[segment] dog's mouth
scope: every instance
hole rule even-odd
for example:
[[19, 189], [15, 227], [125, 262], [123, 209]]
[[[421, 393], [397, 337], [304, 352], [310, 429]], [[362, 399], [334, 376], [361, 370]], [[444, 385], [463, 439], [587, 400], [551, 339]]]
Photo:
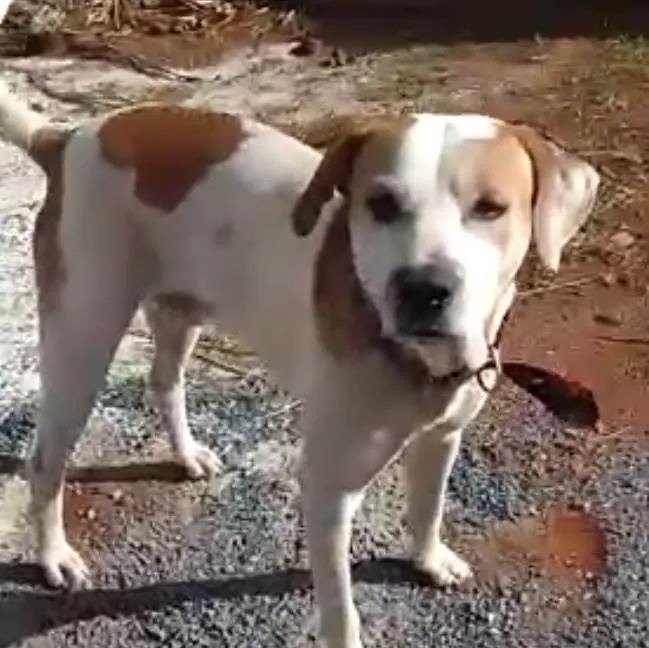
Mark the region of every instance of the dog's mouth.
[[[381, 338], [380, 347], [395, 366], [418, 385], [436, 385], [441, 386], [459, 382], [470, 375], [469, 367], [462, 363], [458, 363], [454, 355], [446, 349], [442, 349], [449, 356], [440, 361], [440, 347], [434, 343], [438, 341], [443, 342], [448, 338], [444, 334], [427, 332], [426, 335], [413, 335]], [[447, 370], [441, 372], [442, 367]]]
[[492, 372], [499, 374], [501, 370], [495, 346], [486, 344], [487, 354], [483, 361], [472, 365], [461, 351], [461, 340], [451, 334], [437, 330], [413, 331], [409, 335], [381, 339], [380, 345], [383, 351], [394, 365], [415, 384], [421, 387], [454, 388], [474, 378], [478, 380], [478, 384], [487, 392], [491, 391], [495, 383]]
[[416, 330], [403, 337], [405, 339], [409, 339], [415, 342], [419, 342], [425, 344], [437, 340], [442, 341], [450, 339], [452, 336], [438, 330], [428, 329]]

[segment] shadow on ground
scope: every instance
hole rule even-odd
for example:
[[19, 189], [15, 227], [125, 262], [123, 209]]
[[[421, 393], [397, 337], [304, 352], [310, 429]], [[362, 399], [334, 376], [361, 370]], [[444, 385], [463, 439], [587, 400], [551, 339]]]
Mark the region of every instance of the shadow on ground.
[[488, 3], [471, 0], [371, 0], [312, 0], [306, 3], [287, 0], [270, 0], [270, 6], [295, 8], [304, 16], [310, 28], [328, 43], [343, 47], [385, 51], [411, 44], [431, 44], [450, 45], [460, 43], [515, 42], [539, 37], [550, 38], [606, 38], [624, 36], [649, 36], [649, 6], [640, 0], [530, 0], [524, 3], [513, 3], [509, 0], [492, 0]]
[[[188, 581], [154, 584], [126, 590], [118, 589], [97, 589], [69, 594], [43, 591], [29, 591], [7, 594], [0, 602], [0, 618], [3, 622], [0, 632], [0, 648], [6, 648], [21, 642], [34, 634], [40, 634], [69, 623], [89, 620], [99, 616], [115, 619], [166, 607], [179, 605], [187, 601], [214, 600], [229, 600], [252, 596], [279, 597], [295, 592], [308, 590], [312, 587], [310, 571], [298, 568], [289, 568], [274, 572], [249, 576], [199, 581]], [[426, 575], [416, 570], [405, 560], [388, 558], [376, 560], [365, 560], [355, 563], [352, 568], [355, 581], [370, 584], [397, 584], [408, 583], [421, 586], [430, 586], [431, 582]], [[20, 563], [0, 563], [0, 583], [12, 582], [20, 586], [37, 586], [42, 582], [39, 569], [36, 565]]]
[[[105, 483], [154, 482], [181, 482], [187, 480], [187, 472], [178, 464], [171, 461], [161, 461], [159, 462], [137, 462], [117, 465], [73, 467], [68, 470], [66, 476], [66, 481], [78, 483], [92, 483], [96, 484]], [[13, 455], [0, 454], [0, 475], [24, 473], [24, 461], [20, 458]]]

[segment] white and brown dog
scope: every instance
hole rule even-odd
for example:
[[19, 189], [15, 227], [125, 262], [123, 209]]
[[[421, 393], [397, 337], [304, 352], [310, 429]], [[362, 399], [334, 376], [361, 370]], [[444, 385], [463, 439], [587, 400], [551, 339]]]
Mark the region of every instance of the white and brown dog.
[[469, 579], [471, 568], [442, 541], [440, 532], [445, 489], [464, 428], [482, 408], [495, 375], [493, 342], [515, 295], [515, 276], [533, 239], [546, 266], [557, 269], [563, 247], [586, 219], [594, 203], [600, 177], [595, 170], [527, 127], [510, 125], [485, 116], [424, 114], [370, 123], [339, 138], [324, 155], [276, 129], [234, 115], [170, 105], [139, 105], [71, 127], [58, 127], [32, 111], [5, 90], [0, 93], [0, 124], [7, 138], [25, 150], [48, 175], [48, 193], [35, 227], [33, 250], [39, 300], [42, 401], [29, 469], [40, 563], [51, 586], [79, 586], [87, 575], [81, 558], [67, 542], [62, 519], [62, 481], [67, 457], [84, 427], [115, 350], [138, 306], [145, 308], [156, 344], [149, 384], [177, 459], [194, 478], [218, 469], [218, 457], [194, 440], [186, 421], [183, 373], [201, 324], [215, 321], [253, 345], [286, 389], [303, 399], [303, 492], [310, 558], [323, 637], [328, 648], [360, 648], [360, 621], [353, 603], [348, 552], [352, 519], [368, 483], [405, 448], [409, 521], [416, 563], [442, 585]]

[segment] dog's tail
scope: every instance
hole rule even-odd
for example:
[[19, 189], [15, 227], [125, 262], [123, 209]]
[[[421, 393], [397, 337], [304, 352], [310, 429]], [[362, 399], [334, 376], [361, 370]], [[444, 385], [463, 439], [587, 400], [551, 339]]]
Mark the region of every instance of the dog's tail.
[[37, 163], [50, 179], [55, 175], [60, 172], [62, 156], [69, 137], [73, 129], [53, 123], [47, 116], [33, 110], [11, 92], [6, 84], [0, 80], [0, 135], [23, 150]]
[[0, 135], [20, 148], [29, 153], [34, 136], [39, 132], [52, 126], [49, 119], [45, 116], [35, 111], [13, 94], [4, 82], [0, 80]]

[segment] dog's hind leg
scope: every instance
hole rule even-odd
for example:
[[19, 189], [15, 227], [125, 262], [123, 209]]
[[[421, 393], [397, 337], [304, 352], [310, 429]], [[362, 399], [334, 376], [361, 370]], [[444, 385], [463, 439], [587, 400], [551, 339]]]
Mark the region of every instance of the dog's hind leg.
[[38, 561], [44, 569], [46, 580], [51, 586], [77, 588], [85, 583], [87, 575], [82, 559], [67, 541], [63, 519], [63, 490], [65, 465], [85, 425], [116, 349], [136, 309], [139, 298], [137, 284], [123, 259], [110, 257], [100, 251], [70, 260], [58, 285], [52, 285], [52, 277], [45, 274], [51, 268], [42, 262], [36, 249], [36, 263], [39, 288], [40, 333], [39, 346], [41, 397], [35, 441], [27, 468], [32, 498], [32, 508], [37, 534]]
[[162, 301], [152, 300], [145, 303], [144, 310], [154, 338], [155, 351], [147, 387], [148, 399], [160, 415], [162, 424], [169, 438], [173, 453], [178, 463], [186, 469], [189, 476], [194, 479], [212, 475], [220, 470], [220, 461], [214, 452], [196, 441], [190, 430], [187, 419], [185, 389], [185, 367], [199, 336], [200, 328], [197, 320]]

